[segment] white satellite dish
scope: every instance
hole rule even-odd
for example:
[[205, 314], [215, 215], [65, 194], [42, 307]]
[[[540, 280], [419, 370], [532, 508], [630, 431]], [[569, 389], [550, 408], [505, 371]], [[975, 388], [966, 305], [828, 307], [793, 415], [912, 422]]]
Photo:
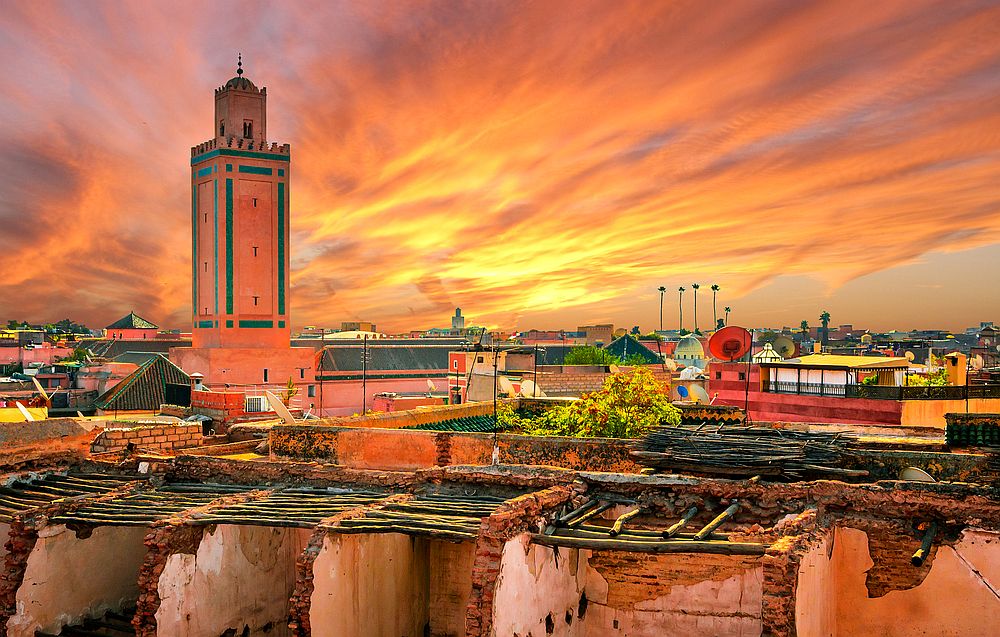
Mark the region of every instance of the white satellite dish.
[[696, 403], [705, 404], [710, 404], [710, 398], [706, 390], [701, 385], [691, 385], [689, 388], [692, 398]]
[[970, 365], [972, 369], [977, 370], [981, 370], [984, 366], [984, 360], [981, 355], [977, 354], [970, 359]]
[[21, 413], [27, 422], [33, 422], [36, 420], [32, 414], [27, 410], [21, 402], [15, 401], [15, 405]]
[[900, 474], [899, 480], [926, 482], [936, 482], [934, 478], [924, 471], [915, 467], [906, 467]]
[[519, 394], [523, 397], [545, 397], [545, 394], [535, 382], [526, 379], [521, 382]]
[[435, 392], [437, 391], [437, 387], [435, 383], [430, 379], [427, 379], [427, 386], [429, 391], [431, 392]]
[[269, 391], [265, 391], [270, 408], [283, 420], [285, 424], [295, 424], [295, 418], [283, 403], [276, 395]]
[[914, 353], [911, 351], [907, 351], [903, 354], [907, 360], [912, 363], [915, 357]]
[[677, 370], [677, 362], [673, 359], [668, 358], [664, 360], [663, 366], [669, 371], [673, 372]]

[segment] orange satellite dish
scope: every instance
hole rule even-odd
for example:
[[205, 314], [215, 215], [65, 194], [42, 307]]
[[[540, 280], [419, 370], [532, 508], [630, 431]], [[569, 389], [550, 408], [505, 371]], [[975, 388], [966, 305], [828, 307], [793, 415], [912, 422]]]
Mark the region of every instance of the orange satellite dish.
[[741, 358], [749, 352], [752, 344], [751, 334], [744, 328], [736, 326], [727, 326], [714, 333], [708, 343], [710, 353], [716, 358], [727, 361], [733, 361]]

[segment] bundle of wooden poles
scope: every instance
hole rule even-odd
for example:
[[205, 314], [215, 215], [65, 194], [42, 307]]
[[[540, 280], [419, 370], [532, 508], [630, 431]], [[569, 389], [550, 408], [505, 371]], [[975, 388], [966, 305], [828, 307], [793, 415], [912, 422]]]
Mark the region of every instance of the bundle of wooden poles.
[[658, 470], [741, 478], [757, 476], [793, 479], [827, 475], [844, 476], [867, 476], [866, 471], [841, 468], [842, 458], [853, 435], [842, 432], [833, 433], [797, 431], [764, 427], [701, 427], [660, 427], [652, 431], [635, 445], [630, 454], [641, 464]]

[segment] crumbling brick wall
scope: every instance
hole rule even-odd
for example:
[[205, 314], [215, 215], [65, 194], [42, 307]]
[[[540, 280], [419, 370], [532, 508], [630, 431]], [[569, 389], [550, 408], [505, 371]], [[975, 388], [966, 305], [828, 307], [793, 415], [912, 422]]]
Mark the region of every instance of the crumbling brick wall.
[[186, 423], [182, 424], [145, 425], [130, 427], [112, 427], [104, 429], [95, 439], [91, 445], [91, 453], [115, 452], [124, 450], [131, 444], [140, 450], [157, 451], [172, 451], [178, 449], [200, 445], [203, 437], [200, 423]]
[[471, 637], [484, 637], [490, 634], [492, 624], [493, 606], [504, 546], [506, 542], [521, 533], [534, 528], [541, 516], [565, 504], [573, 496], [573, 488], [569, 485], [559, 485], [509, 500], [495, 510], [493, 514], [483, 520], [477, 541], [472, 578], [472, 590], [466, 617], [466, 636]]

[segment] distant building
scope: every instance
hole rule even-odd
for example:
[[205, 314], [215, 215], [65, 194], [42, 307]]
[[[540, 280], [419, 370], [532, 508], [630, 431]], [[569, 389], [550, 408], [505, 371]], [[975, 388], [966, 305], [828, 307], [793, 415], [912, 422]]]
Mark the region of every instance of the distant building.
[[377, 332], [376, 325], [375, 323], [364, 321], [347, 321], [341, 323], [341, 332]]
[[587, 345], [606, 345], [612, 342], [614, 334], [614, 328], [613, 324], [595, 324], [597, 325], [579, 326], [576, 331], [584, 333], [585, 337], [585, 341]]
[[157, 325], [140, 317], [131, 311], [129, 314], [109, 325], [104, 330], [106, 338], [117, 340], [148, 340], [157, 338], [159, 329]]
[[456, 308], [455, 313], [451, 320], [452, 330], [461, 330], [465, 328], [465, 318], [461, 312], [461, 308]]

